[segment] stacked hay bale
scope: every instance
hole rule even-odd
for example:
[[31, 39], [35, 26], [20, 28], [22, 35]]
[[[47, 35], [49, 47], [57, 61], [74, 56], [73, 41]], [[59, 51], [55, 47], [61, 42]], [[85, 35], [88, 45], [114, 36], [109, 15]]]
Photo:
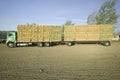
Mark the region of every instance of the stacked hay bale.
[[17, 30], [18, 30], [17, 37], [17, 41], [20, 42], [29, 42], [29, 36], [27, 35], [29, 35], [28, 31], [29, 33], [27, 26], [25, 25], [18, 25]]
[[98, 25], [87, 25], [87, 39], [85, 40], [90, 41], [98, 41], [99, 40], [100, 30], [100, 26]]
[[42, 39], [43, 37], [42, 38], [43, 34], [42, 35], [43, 31], [43, 27], [39, 27], [39, 25], [18, 25], [17, 30], [18, 28], [18, 32], [17, 36], [18, 34], [17, 38], [18, 42], [36, 42], [44, 40]]
[[35, 25], [26, 25], [26, 34], [28, 34], [24, 37], [27, 37], [28, 41], [26, 42], [33, 42], [37, 40], [35, 35], [34, 34], [34, 28], [37, 28], [33, 26]]
[[28, 34], [30, 42], [42, 42], [43, 40], [43, 26], [37, 25], [31, 25], [27, 28], [29, 28], [29, 36]]
[[113, 36], [113, 29], [112, 25], [100, 25], [100, 39], [101, 41], [108, 40], [112, 40]]
[[44, 38], [43, 33], [43, 26], [41, 25], [37, 25], [37, 29], [36, 33], [37, 37], [37, 42], [42, 42], [43, 40], [43, 36]]
[[[113, 32], [112, 25], [90, 25], [78, 26], [74, 26], [70, 25], [72, 26], [65, 26], [64, 29], [64, 41], [99, 41], [112, 40], [113, 36]], [[43, 25], [45, 26], [37, 25], [18, 25], [17, 30], [18, 28], [17, 41], [20, 42], [54, 42], [61, 41], [62, 39], [62, 28], [59, 26], [51, 26]]]
[[52, 42], [57, 42], [61, 41], [62, 37], [62, 28], [59, 26], [53, 26], [51, 27], [50, 40]]
[[113, 32], [112, 25], [79, 25], [75, 26], [65, 26], [64, 29], [64, 41], [99, 41], [112, 40]]
[[60, 26], [55, 26], [41, 25], [18, 25], [18, 39], [17, 37], [19, 43], [20, 42], [48, 42], [57, 41], [61, 41], [61, 37], [62, 33], [61, 35], [62, 30]]
[[64, 41], [75, 41], [75, 27], [73, 26], [65, 26], [64, 29]]
[[86, 41], [87, 37], [87, 26], [76, 26], [75, 29], [76, 31], [75, 36], [75, 40], [78, 41]]
[[50, 40], [51, 27], [51, 26], [44, 25], [43, 28], [43, 41], [45, 42], [49, 42]]

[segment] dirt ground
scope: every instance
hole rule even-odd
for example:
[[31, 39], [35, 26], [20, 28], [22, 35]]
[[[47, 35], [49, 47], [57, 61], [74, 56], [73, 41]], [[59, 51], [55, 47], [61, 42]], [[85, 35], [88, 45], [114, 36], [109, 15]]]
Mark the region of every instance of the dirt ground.
[[112, 46], [110, 46], [108, 47], [96, 44], [82, 44], [76, 45], [69, 47], [65, 45], [62, 45], [50, 47], [25, 47], [9, 48], [5, 46], [7, 45], [0, 44], [0, 80], [120, 80], [120, 43], [113, 43]]

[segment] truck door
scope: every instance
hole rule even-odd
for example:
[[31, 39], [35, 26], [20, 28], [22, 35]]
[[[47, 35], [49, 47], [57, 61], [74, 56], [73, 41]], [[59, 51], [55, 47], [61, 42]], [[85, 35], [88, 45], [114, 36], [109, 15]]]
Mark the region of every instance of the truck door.
[[7, 35], [7, 42], [15, 42], [16, 40], [16, 32], [9, 32]]

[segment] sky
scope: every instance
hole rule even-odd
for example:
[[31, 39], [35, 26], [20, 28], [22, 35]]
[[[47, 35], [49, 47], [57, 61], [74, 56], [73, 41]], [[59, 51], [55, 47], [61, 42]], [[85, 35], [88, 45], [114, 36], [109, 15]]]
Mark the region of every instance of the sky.
[[[99, 10], [101, 6], [106, 0], [0, 0], [0, 30], [17, 30], [17, 25], [20, 24], [33, 24], [33, 23], [41, 25], [62, 25], [64, 24], [66, 20], [71, 20], [73, 23], [82, 25], [86, 25], [87, 23], [87, 19], [88, 15]], [[118, 0], [116, 8], [117, 9], [117, 13], [120, 13], [119, 6], [120, 8], [120, 0]]]

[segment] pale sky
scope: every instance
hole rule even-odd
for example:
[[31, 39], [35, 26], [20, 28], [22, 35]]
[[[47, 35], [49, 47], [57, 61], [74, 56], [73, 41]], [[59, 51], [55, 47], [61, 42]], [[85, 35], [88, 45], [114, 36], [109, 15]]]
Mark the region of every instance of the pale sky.
[[[16, 30], [18, 24], [28, 24], [26, 23], [32, 24], [34, 23], [44, 25], [44, 24], [53, 25], [63, 25], [67, 19], [72, 21], [73, 23], [82, 25], [87, 24], [87, 18], [90, 13], [91, 15], [91, 13], [99, 10], [101, 6], [106, 0], [0, 0], [0, 30]], [[120, 13], [120, 9], [119, 11], [120, 5], [120, 0], [118, 0], [116, 8], [117, 9], [117, 13]]]

